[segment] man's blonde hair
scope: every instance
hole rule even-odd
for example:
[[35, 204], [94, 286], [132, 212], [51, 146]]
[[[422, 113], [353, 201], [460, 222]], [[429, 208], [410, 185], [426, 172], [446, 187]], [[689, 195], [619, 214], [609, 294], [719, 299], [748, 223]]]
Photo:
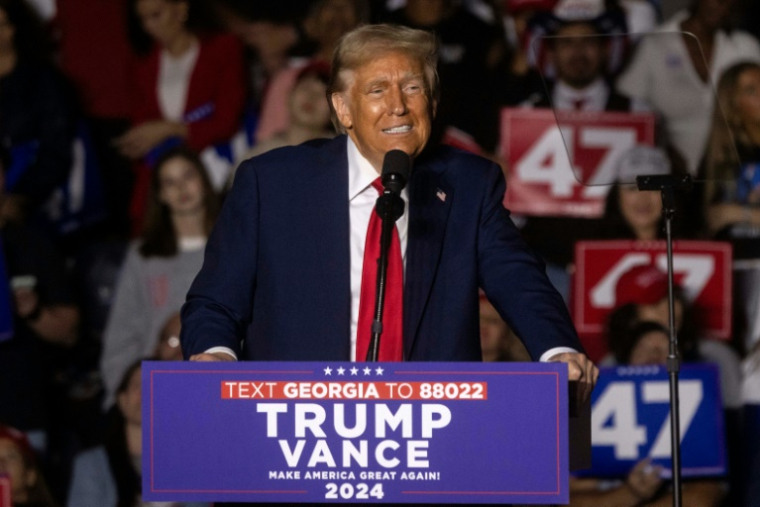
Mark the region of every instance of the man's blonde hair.
[[346, 133], [345, 129], [340, 122], [332, 102], [332, 95], [346, 91], [349, 85], [348, 74], [375, 58], [388, 53], [398, 52], [406, 54], [410, 58], [420, 62], [424, 68], [426, 89], [431, 105], [437, 103], [439, 91], [439, 79], [437, 71], [437, 41], [434, 34], [429, 32], [396, 25], [383, 24], [361, 26], [344, 35], [340, 40], [334, 52], [330, 80], [327, 91], [327, 96], [331, 112], [331, 120], [338, 133]]

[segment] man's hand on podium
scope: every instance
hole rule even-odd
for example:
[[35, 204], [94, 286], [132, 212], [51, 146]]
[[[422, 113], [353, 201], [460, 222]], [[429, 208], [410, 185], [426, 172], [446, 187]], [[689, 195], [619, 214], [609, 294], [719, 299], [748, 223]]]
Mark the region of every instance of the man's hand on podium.
[[568, 381], [577, 381], [579, 387], [577, 391], [579, 407], [590, 401], [591, 393], [597, 381], [599, 374], [599, 370], [584, 354], [576, 352], [564, 352], [551, 357], [548, 361], [555, 362], [562, 362], [568, 364]]
[[203, 353], [192, 355], [189, 360], [191, 361], [206, 362], [233, 361], [237, 360], [229, 354], [222, 352], [213, 352], [211, 353]]

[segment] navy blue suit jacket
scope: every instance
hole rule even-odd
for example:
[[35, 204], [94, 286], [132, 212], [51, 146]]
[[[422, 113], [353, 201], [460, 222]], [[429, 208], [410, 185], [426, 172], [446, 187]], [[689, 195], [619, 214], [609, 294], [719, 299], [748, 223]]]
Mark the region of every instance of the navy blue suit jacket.
[[[350, 360], [350, 268], [347, 138], [342, 135], [332, 140], [275, 150], [242, 163], [206, 249], [204, 264], [190, 290], [182, 312], [182, 345], [186, 358], [215, 346], [226, 346], [237, 352], [241, 360]], [[551, 347], [564, 346], [582, 349], [563, 301], [545, 276], [543, 262], [526, 246], [502, 204], [505, 185], [500, 167], [482, 158], [444, 146], [428, 156], [416, 159], [409, 184], [409, 224], [404, 293], [404, 359], [411, 361], [481, 361], [478, 287], [482, 287], [495, 307], [523, 341], [534, 360]]]

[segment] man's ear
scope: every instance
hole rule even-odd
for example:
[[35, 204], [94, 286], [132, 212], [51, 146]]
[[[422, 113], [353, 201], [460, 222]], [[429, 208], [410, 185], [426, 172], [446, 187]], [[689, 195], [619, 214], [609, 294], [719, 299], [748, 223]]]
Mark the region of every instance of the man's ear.
[[345, 95], [342, 93], [333, 93], [331, 97], [332, 104], [338, 119], [342, 126], [347, 130], [352, 128], [353, 123], [350, 111]]
[[432, 99], [431, 102], [431, 120], [434, 120], [436, 116], [437, 110], [437, 106], [438, 104], [436, 99]]

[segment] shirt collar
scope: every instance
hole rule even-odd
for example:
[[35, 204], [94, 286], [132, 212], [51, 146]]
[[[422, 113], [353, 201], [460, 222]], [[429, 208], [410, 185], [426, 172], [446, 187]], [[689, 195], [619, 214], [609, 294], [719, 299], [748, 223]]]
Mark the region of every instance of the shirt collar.
[[605, 82], [602, 78], [598, 78], [586, 87], [580, 90], [573, 88], [561, 81], [556, 82], [556, 89], [557, 97], [570, 101], [581, 100], [592, 100], [606, 93], [607, 89]]
[[371, 185], [373, 181], [379, 177], [378, 173], [367, 159], [360, 153], [358, 148], [350, 136], [347, 136], [348, 172], [348, 186], [349, 192], [348, 196], [349, 202]]

